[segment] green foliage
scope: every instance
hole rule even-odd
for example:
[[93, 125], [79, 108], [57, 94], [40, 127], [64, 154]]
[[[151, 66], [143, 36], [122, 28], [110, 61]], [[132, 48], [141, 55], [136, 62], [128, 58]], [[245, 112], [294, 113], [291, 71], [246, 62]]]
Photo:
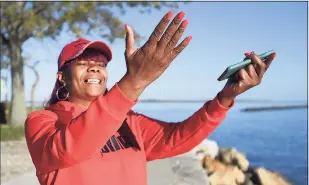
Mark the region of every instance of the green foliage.
[[33, 2], [1, 2], [1, 15], [2, 19], [1, 24], [1, 33], [6, 39], [11, 40], [16, 39], [23, 42], [31, 37], [42, 38], [48, 37], [55, 38], [60, 34], [61, 30], [67, 26], [69, 31], [73, 32], [78, 36], [82, 36], [94, 32], [107, 39], [111, 42], [118, 38], [123, 38], [125, 35], [122, 21], [115, 15], [115, 11], [120, 12], [124, 14], [128, 8], [137, 8], [142, 13], [149, 12], [153, 9], [157, 9], [160, 10], [163, 6], [173, 8], [177, 8], [177, 4], [172, 2], [109, 2], [70, 2], [66, 1], [58, 2], [41, 2], [35, 1]]
[[1, 141], [2, 141], [19, 140], [23, 138], [24, 138], [24, 126], [22, 125], [15, 126], [11, 125], [5, 125], [1, 124]]
[[[118, 12], [123, 15], [125, 14], [128, 8], [136, 8], [142, 13], [149, 12], [153, 9], [159, 10], [163, 7], [178, 8], [178, 4], [174, 2], [144, 2], [140, 1], [128, 2], [72, 2], [65, 1], [55, 2], [41, 2], [37, 1], [29, 2], [26, 1], [22, 2], [0, 2], [1, 22], [0, 21], [1, 29], [1, 57], [0, 59], [1, 69], [7, 69], [12, 63], [12, 55], [15, 56], [22, 52], [21, 47], [24, 42], [30, 38], [49, 38], [56, 39], [63, 30], [75, 33], [78, 37], [82, 37], [88, 34], [96, 34], [112, 43], [116, 39], [125, 37], [124, 27], [123, 23], [115, 13]], [[12, 44], [17, 44], [21, 51], [8, 51]], [[137, 43], [141, 37], [137, 31], [136, 36]], [[18, 65], [23, 65], [22, 60]]]

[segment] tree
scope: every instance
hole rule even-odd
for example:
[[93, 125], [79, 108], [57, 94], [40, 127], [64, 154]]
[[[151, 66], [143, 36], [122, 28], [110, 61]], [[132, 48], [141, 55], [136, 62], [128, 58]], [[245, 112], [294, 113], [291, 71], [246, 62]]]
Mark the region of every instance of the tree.
[[[8, 78], [7, 74], [6, 76], [1, 74], [1, 95], [3, 92], [4, 96], [4, 100], [1, 100], [1, 102], [5, 102], [3, 103], [8, 104], [8, 91], [7, 93], [8, 85]], [[5, 89], [2, 89], [3, 88]]]
[[36, 109], [35, 102], [35, 91], [40, 79], [39, 73], [37, 69], [36, 68], [37, 64], [41, 61], [36, 61], [35, 63], [31, 65], [31, 64], [26, 63], [26, 66], [32, 70], [35, 75], [35, 81], [32, 86], [31, 93], [31, 112], [35, 110]]
[[1, 57], [0, 61], [1, 69], [1, 81], [2, 85], [1, 83], [2, 87], [6, 89], [1, 89], [1, 94], [4, 93], [4, 100], [1, 99], [1, 102], [5, 102], [6, 105], [8, 102], [8, 79], [9, 73], [8, 75], [9, 68], [8, 51], [6, 47], [2, 44], [2, 40], [0, 40], [1, 46]]
[[127, 8], [137, 8], [142, 13], [149, 12], [153, 9], [159, 10], [163, 7], [177, 8], [177, 3], [171, 2], [143, 2], [139, 1], [135, 2], [40, 2], [37, 1], [33, 2], [1, 2], [1, 50], [6, 51], [1, 59], [6, 59], [10, 65], [12, 84], [12, 97], [9, 116], [9, 123], [14, 124], [23, 124], [27, 115], [25, 105], [24, 80], [24, 61], [22, 57], [22, 44], [30, 38], [47, 38], [56, 39], [60, 32], [65, 28], [79, 36], [96, 32], [111, 42], [118, 38], [122, 38], [125, 36], [123, 22], [113, 13], [117, 11], [124, 15]]

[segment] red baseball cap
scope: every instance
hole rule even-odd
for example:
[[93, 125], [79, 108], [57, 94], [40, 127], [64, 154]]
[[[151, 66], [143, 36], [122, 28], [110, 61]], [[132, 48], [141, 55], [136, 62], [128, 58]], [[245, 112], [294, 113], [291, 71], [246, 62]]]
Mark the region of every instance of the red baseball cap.
[[94, 41], [92, 42], [83, 38], [81, 38], [79, 39], [74, 41], [66, 45], [65, 45], [60, 54], [58, 60], [58, 70], [60, 70], [65, 63], [76, 58], [81, 55], [84, 51], [84, 50], [88, 48], [92, 48], [100, 50], [104, 53], [109, 63], [110, 60], [111, 62], [112, 56], [112, 52], [110, 48], [105, 42], [101, 41]]

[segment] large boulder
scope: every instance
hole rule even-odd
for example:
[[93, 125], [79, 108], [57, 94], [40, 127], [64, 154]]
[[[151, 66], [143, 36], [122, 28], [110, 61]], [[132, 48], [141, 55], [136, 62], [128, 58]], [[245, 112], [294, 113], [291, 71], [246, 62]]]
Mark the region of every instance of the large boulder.
[[220, 148], [218, 153], [214, 159], [211, 154], [206, 154], [201, 160], [201, 165], [207, 173], [210, 185], [293, 185], [289, 181], [280, 174], [276, 172], [269, 171], [262, 167], [250, 167], [249, 162], [246, 158], [245, 154], [236, 150], [233, 146], [232, 148]]
[[205, 156], [201, 161], [202, 167], [203, 167], [207, 174], [211, 174], [215, 172], [216, 171], [223, 169], [223, 170], [227, 168], [226, 167], [225, 164], [217, 160], [212, 158], [213, 157], [209, 155], [205, 155]]
[[193, 152], [197, 159], [201, 160], [203, 159], [205, 155], [212, 156], [210, 157], [215, 158], [217, 155], [219, 151], [219, 147], [217, 143], [218, 142], [216, 142], [212, 140], [205, 140], [202, 142], [197, 146], [190, 151], [191, 152]]
[[245, 174], [237, 167], [235, 166], [227, 166], [223, 163], [215, 159], [211, 159], [213, 158], [209, 155], [207, 155], [203, 158], [202, 163], [202, 165], [209, 177], [209, 181], [211, 185], [239, 185], [244, 183], [246, 178]]
[[247, 159], [245, 154], [243, 153], [237, 152], [234, 159], [235, 164], [239, 167], [239, 169], [243, 171], [247, 171], [247, 170], [249, 167], [249, 161]]
[[243, 184], [240, 185], [255, 185], [251, 179], [246, 173], [245, 175], [245, 180]]
[[227, 165], [235, 165], [239, 167], [242, 171], [247, 171], [249, 166], [249, 162], [246, 158], [246, 155], [243, 153], [237, 151], [236, 148], [232, 147], [234, 148], [221, 148], [220, 147], [219, 152], [216, 158], [216, 159], [222, 162]]
[[209, 180], [211, 185], [242, 185], [245, 181], [246, 177], [244, 173], [240, 170], [239, 171], [238, 167], [226, 166], [226, 168], [222, 168], [213, 172], [213, 173], [209, 175]]
[[213, 158], [215, 158], [218, 154], [219, 151], [219, 147], [216, 141], [205, 139], [207, 140], [205, 140], [200, 144], [196, 147], [196, 151], [198, 155], [203, 156], [208, 155], [212, 157]]
[[255, 173], [258, 180], [258, 185], [291, 185], [293, 185], [289, 182], [281, 175], [279, 173], [270, 171], [262, 167], [255, 169]]

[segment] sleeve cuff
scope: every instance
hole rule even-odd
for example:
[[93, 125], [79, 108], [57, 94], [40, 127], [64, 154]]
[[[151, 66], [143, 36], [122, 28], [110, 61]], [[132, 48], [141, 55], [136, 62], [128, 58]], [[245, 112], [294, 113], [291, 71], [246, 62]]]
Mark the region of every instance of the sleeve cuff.
[[206, 103], [206, 107], [208, 115], [212, 117], [220, 117], [225, 116], [228, 111], [234, 106], [234, 100], [232, 103], [230, 107], [226, 107], [220, 104], [220, 103], [217, 96], [207, 104]]
[[138, 100], [134, 101], [131, 100], [127, 98], [123, 92], [121, 90], [118, 85], [118, 84], [117, 82], [114, 86], [115, 89], [120, 93], [124, 100], [128, 102], [129, 104], [129, 101], [132, 105], [132, 106], [138, 103]]
[[221, 104], [220, 103], [218, 99], [218, 94], [213, 100], [214, 102], [215, 100], [215, 102], [219, 108], [223, 110], [223, 109], [228, 111], [229, 109], [233, 108], [234, 104], [234, 99], [232, 103], [229, 107], [224, 106]]
[[109, 113], [115, 116], [120, 116], [120, 117], [127, 114], [130, 109], [138, 102], [138, 100], [134, 101], [129, 100], [123, 93], [119, 87], [117, 83], [109, 90], [109, 92], [105, 95], [106, 101], [106, 102], [109, 106]]

